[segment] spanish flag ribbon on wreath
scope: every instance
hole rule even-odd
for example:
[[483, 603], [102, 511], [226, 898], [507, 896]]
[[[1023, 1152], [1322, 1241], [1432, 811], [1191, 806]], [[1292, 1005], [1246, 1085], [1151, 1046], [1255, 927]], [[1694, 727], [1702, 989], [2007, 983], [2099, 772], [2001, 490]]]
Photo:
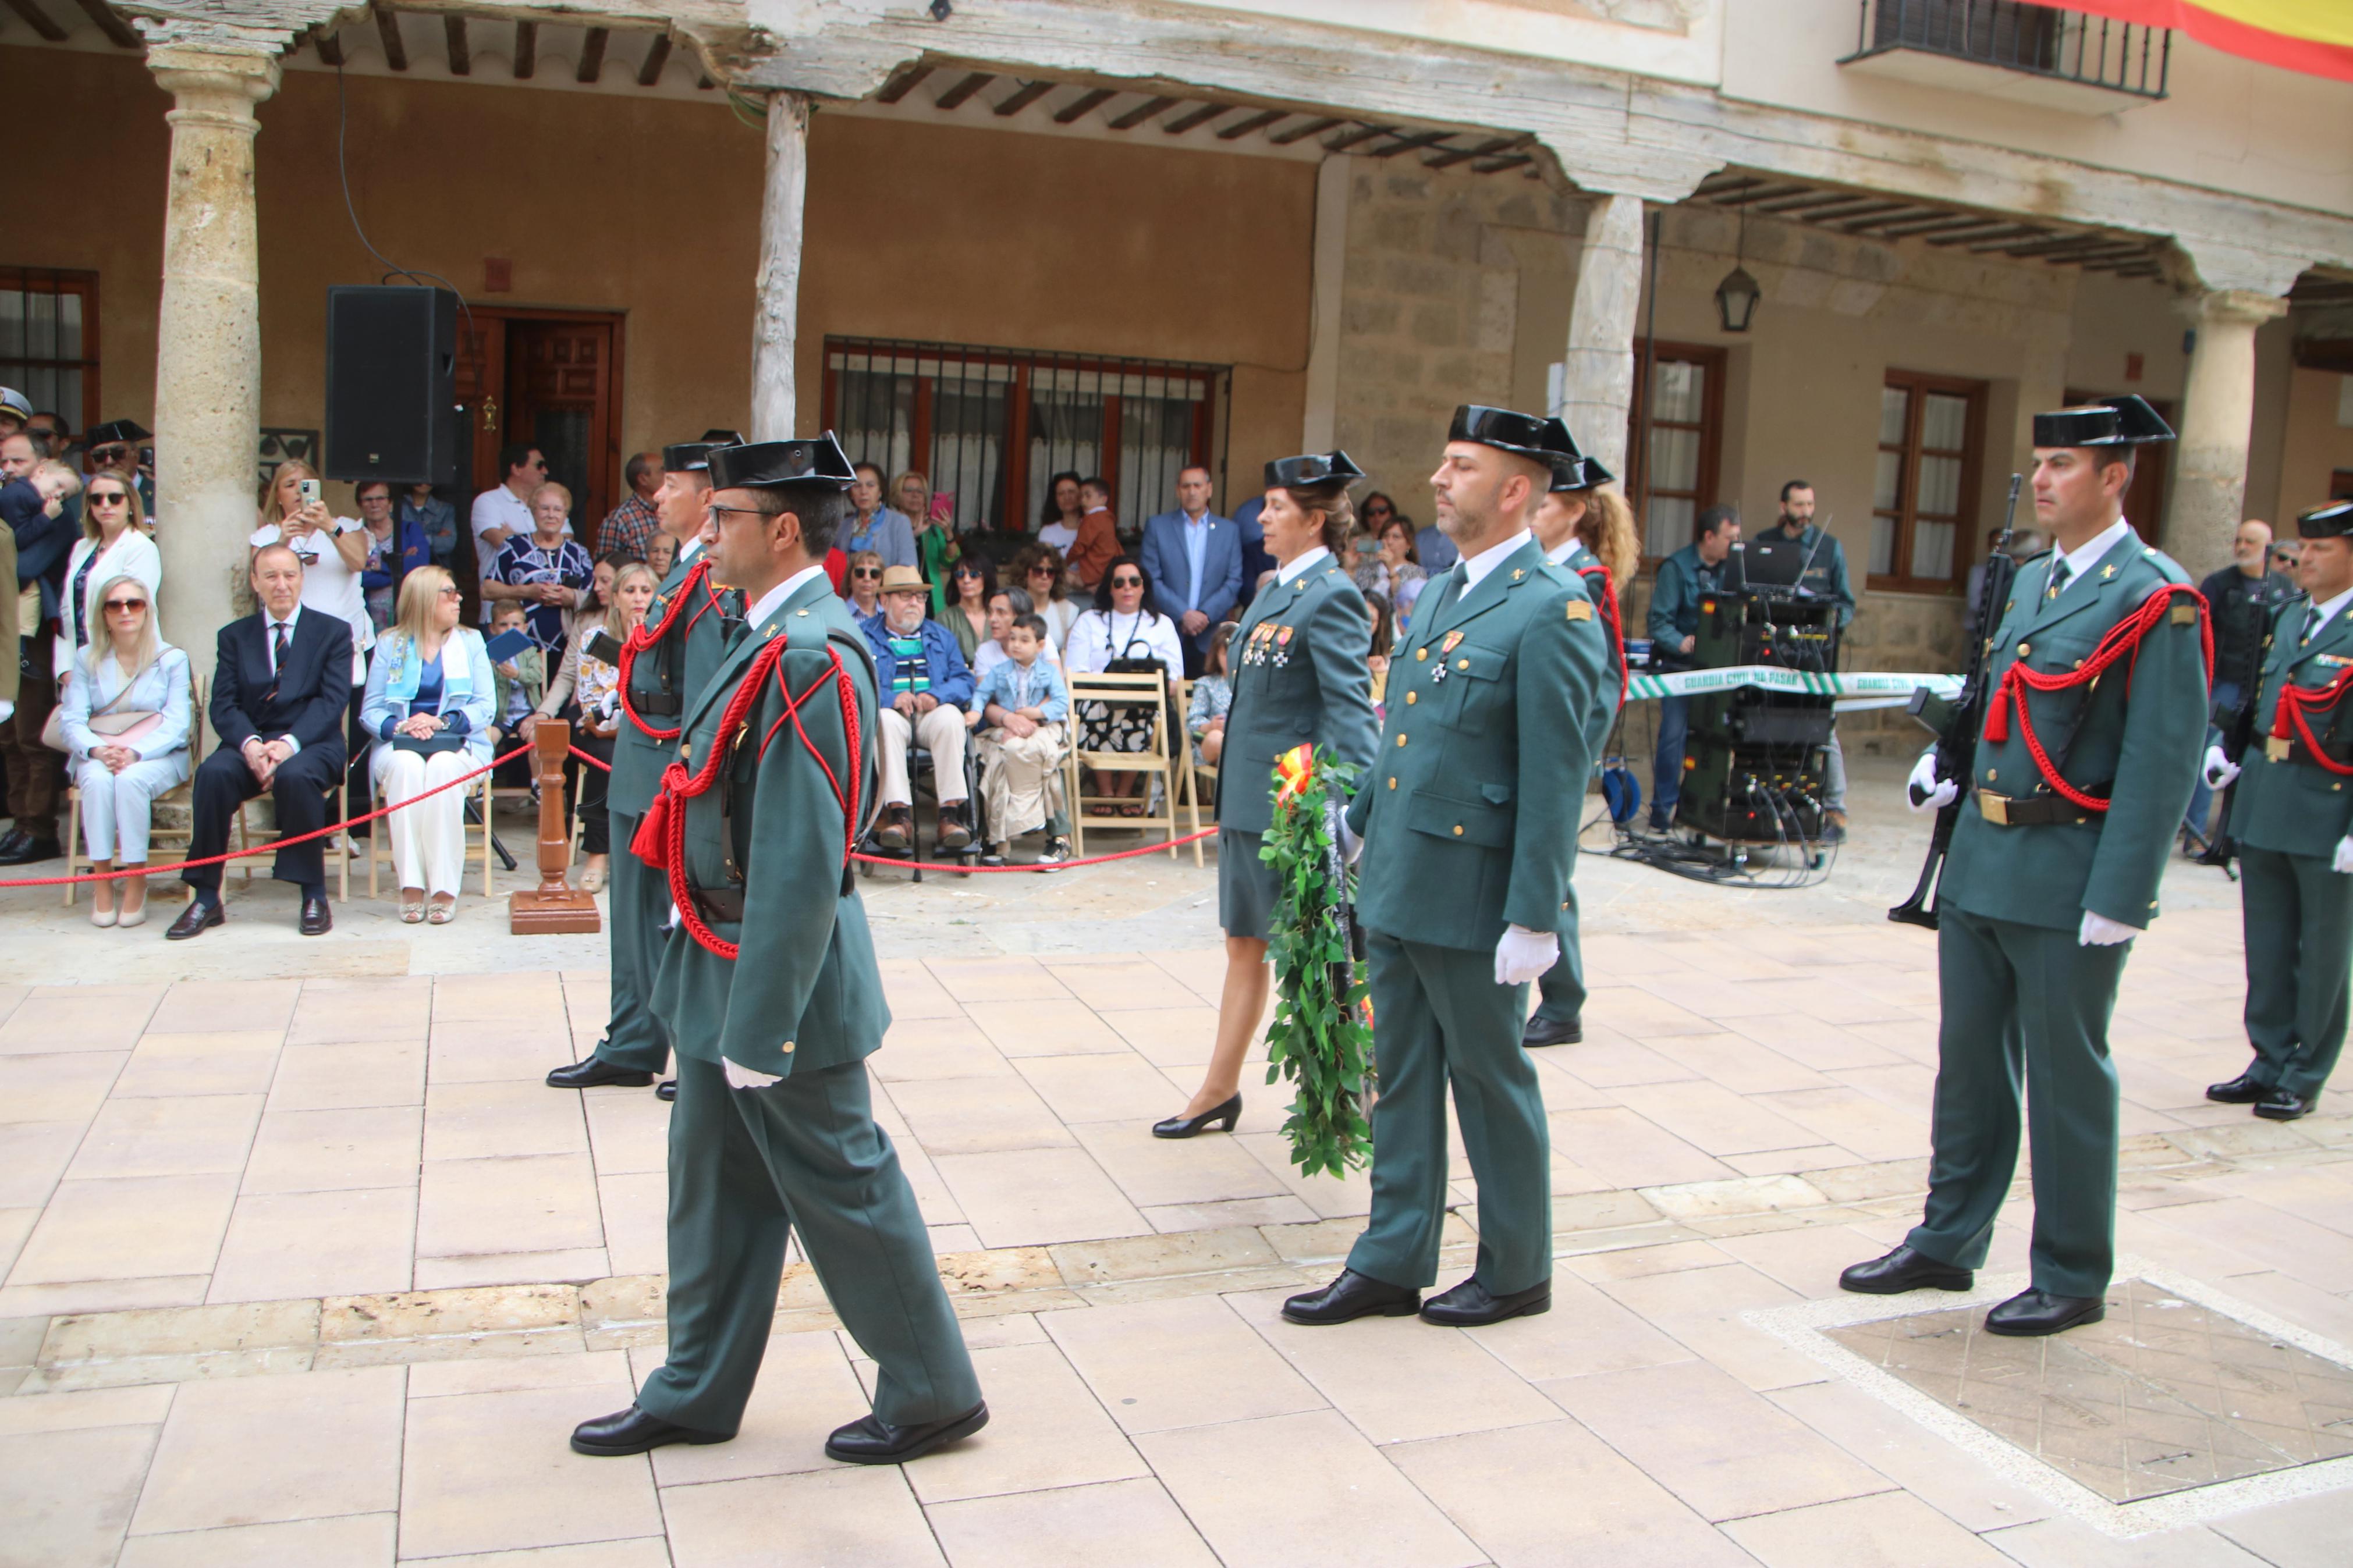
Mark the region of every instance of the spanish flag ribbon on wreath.
[[1339, 1174], [1366, 1164], [1372, 1135], [1364, 1110], [1375, 1079], [1370, 1012], [1354, 917], [1351, 875], [1342, 850], [1340, 821], [1357, 770], [1317, 756], [1310, 744], [1282, 753], [1271, 774], [1276, 787], [1271, 826], [1262, 839], [1261, 857], [1274, 868], [1281, 888], [1270, 928], [1269, 956], [1274, 969], [1276, 1008], [1267, 1034], [1270, 1084], [1287, 1078], [1295, 1088], [1282, 1131], [1303, 1174]]

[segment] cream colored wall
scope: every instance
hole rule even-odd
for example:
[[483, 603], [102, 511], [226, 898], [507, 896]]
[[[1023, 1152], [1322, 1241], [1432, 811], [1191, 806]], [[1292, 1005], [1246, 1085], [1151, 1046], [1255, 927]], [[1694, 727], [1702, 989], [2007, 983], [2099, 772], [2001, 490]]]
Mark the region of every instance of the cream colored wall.
[[2286, 412], [2276, 512], [2280, 519], [2325, 503], [2329, 498], [2329, 483], [2333, 469], [2353, 470], [2353, 427], [2338, 423], [2344, 384], [2353, 378], [2327, 372], [2297, 368], [2293, 372]]

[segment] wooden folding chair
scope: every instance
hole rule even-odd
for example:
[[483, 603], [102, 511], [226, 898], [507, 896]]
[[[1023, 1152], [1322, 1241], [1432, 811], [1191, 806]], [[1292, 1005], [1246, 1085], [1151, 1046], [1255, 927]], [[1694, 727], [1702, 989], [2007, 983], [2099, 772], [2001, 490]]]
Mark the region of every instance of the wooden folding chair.
[[[481, 863], [481, 889], [485, 901], [493, 897], [492, 800], [491, 773], [484, 773], [459, 791], [460, 799], [477, 802], [482, 816], [478, 844], [465, 852], [468, 860], [479, 854]], [[368, 841], [368, 892], [372, 900], [379, 896], [379, 866], [391, 862], [390, 817], [379, 818]], [[371, 770], [371, 809], [381, 809], [385, 804]]]
[[[191, 808], [183, 823], [170, 826], [151, 820], [149, 862], [153, 864], [159, 846], [169, 845], [183, 859], [189, 854], [193, 841], [192, 787], [194, 764], [204, 757], [205, 682], [191, 668], [191, 721], [190, 741], [191, 777], [153, 799], [151, 808], [169, 805]], [[82, 850], [83, 838], [79, 829], [80, 797], [78, 786], [68, 785], [69, 810], [66, 877], [80, 875], [91, 864]], [[68, 881], [63, 889], [63, 902], [69, 907], [75, 905], [79, 884]], [[194, 901], [195, 886], [183, 882], [184, 901]]]
[[[1181, 758], [1191, 832], [1197, 835], [1202, 830], [1205, 807], [1213, 815], [1219, 770], [1217, 765], [1198, 760], [1189, 729], [1184, 729], [1176, 737], [1176, 743], [1183, 748]], [[1189, 715], [1191, 689], [1195, 682], [1188, 680], [1178, 682], [1177, 712]], [[1197, 868], [1205, 864], [1202, 841], [1197, 837], [1192, 847]], [[1201, 792], [1205, 779], [1209, 791], [1206, 802]], [[1214, 815], [1210, 816], [1210, 826], [1215, 826]]]
[[[1069, 680], [1073, 740], [1064, 760], [1066, 788], [1075, 858], [1085, 858], [1083, 833], [1088, 822], [1141, 830], [1155, 826], [1166, 828], [1171, 859], [1176, 856], [1177, 805], [1183, 785], [1173, 752], [1168, 679], [1162, 671], [1072, 674]], [[1149, 715], [1148, 747], [1141, 752], [1085, 750], [1081, 706], [1098, 702], [1114, 709], [1140, 710]], [[1084, 771], [1091, 768], [1104, 773], [1137, 773], [1161, 782], [1162, 812], [1151, 813], [1149, 788], [1137, 796], [1091, 795], [1084, 792]], [[1145, 816], [1123, 816], [1117, 808], [1131, 803], [1145, 804]], [[1091, 817], [1090, 806], [1112, 807]]]

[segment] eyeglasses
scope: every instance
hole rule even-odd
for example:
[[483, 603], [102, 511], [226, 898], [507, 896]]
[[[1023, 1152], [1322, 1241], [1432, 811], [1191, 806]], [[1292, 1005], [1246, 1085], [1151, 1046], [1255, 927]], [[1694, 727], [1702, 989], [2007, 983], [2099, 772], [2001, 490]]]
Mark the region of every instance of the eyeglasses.
[[98, 492], [93, 490], [87, 493], [87, 504], [92, 508], [103, 506], [124, 506], [128, 504], [128, 495], [122, 492]]
[[130, 456], [130, 449], [127, 446], [119, 444], [90, 448], [87, 455], [91, 461], [102, 463], [121, 460]]
[[1145, 584], [1140, 576], [1117, 576], [1113, 579], [1111, 584], [1114, 589], [1124, 588], [1142, 588]]
[[770, 517], [783, 514], [755, 508], [752, 509], [714, 505], [706, 506], [706, 511], [714, 518], [723, 514], [734, 513], [757, 517]]
[[879, 568], [853, 567], [850, 572], [850, 576], [854, 579], [861, 580], [879, 579], [881, 574]]
[[109, 612], [144, 610], [147, 606], [147, 602], [143, 597], [132, 599], [111, 599], [106, 601], [104, 606]]
[[1043, 564], [1038, 564], [1029, 568], [1027, 574], [1032, 577], [1051, 577], [1055, 574], [1054, 570], [1050, 565]]
[[461, 597], [461, 590], [454, 585], [443, 585], [437, 590], [438, 595], [447, 597]]

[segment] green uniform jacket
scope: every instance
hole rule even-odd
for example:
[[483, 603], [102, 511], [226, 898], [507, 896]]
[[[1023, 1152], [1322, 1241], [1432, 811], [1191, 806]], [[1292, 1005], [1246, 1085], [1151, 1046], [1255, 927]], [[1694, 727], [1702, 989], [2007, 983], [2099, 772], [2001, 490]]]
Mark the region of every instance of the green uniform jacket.
[[713, 1062], [724, 1058], [756, 1071], [785, 1076], [859, 1060], [878, 1047], [889, 1022], [863, 905], [845, 874], [843, 855], [849, 826], [829, 778], [856, 783], [859, 815], [869, 816], [876, 790], [876, 686], [871, 653], [854, 620], [820, 574], [803, 584], [735, 643], [688, 710], [683, 750], [691, 768], [709, 753], [727, 704], [762, 647], [775, 637], [790, 639], [776, 668], [796, 696], [818, 684], [838, 651], [855, 685], [860, 736], [854, 751], [844, 731], [841, 702], [828, 682], [801, 705], [798, 721], [825, 760], [824, 766], [804, 746], [772, 675], [730, 743], [733, 789], [721, 783], [686, 804], [684, 851], [689, 879], [699, 890], [729, 889], [729, 837], [744, 900], [742, 921], [710, 921], [714, 933], [741, 946], [735, 962], [714, 956], [680, 925], [669, 931], [650, 1004], [681, 1056]]
[[1842, 544], [1834, 537], [1827, 536], [1819, 527], [1808, 523], [1793, 540], [1776, 521], [1757, 536], [1759, 541], [1769, 539], [1777, 543], [1794, 542], [1801, 559], [1811, 558], [1797, 586], [1836, 600], [1840, 605], [1837, 624], [1843, 628], [1852, 618], [1858, 602], [1850, 580]]
[[[2204, 747], [2209, 696], [2202, 638], [2193, 604], [2179, 598], [2130, 657], [2109, 668], [2094, 687], [2029, 695], [2036, 732], [2071, 786], [2111, 800], [2110, 810], [2082, 822], [2003, 826], [1985, 818], [1981, 801], [1966, 797], [1939, 887], [1938, 900], [1989, 919], [2073, 931], [2084, 910], [2144, 930], [2158, 914], [2158, 883], [2189, 802]], [[2105, 635], [2165, 584], [2189, 581], [2176, 563], [2128, 530], [2087, 574], [2052, 600], [2045, 594], [2054, 557], [2047, 552], [2022, 564], [1986, 663], [1990, 684], [2021, 658], [2035, 672], [2069, 672], [2088, 658]], [[1979, 737], [1968, 792], [2016, 797], [2050, 796], [2013, 711], [2007, 742], [1998, 746]]]
[[1589, 713], [1608, 668], [1605, 628], [1580, 577], [1549, 563], [1532, 536], [1467, 594], [1441, 604], [1462, 571], [1460, 564], [1425, 586], [1409, 643], [1393, 651], [1386, 693], [1388, 722], [1373, 770], [1348, 811], [1349, 827], [1367, 842], [1361, 862], [1357, 912], [1364, 926], [1409, 942], [1468, 950], [1493, 947], [1509, 923], [1537, 931], [1558, 931], [1566, 910], [1577, 847], [1577, 812], [1561, 809], [1566, 793], [1579, 790], [1593, 763], [1584, 725], [1562, 722], [1562, 713]]
[[[2295, 761], [2273, 762], [2267, 757], [2264, 738], [2270, 736], [2283, 687], [2291, 681], [2301, 687], [2327, 687], [2353, 665], [2353, 613], [2339, 611], [2307, 643], [2299, 637], [2310, 606], [2300, 598], [2279, 608], [2270, 621], [2255, 736], [2241, 762], [2243, 772], [2235, 785], [2229, 831], [2242, 844], [2283, 854], [2330, 859], [2338, 840], [2353, 830], [2353, 782], [2303, 757], [2300, 741]], [[2334, 712], [2308, 712], [2306, 723], [2326, 748], [2353, 733], [2353, 697], [2340, 701]]]
[[1257, 595], [1228, 644], [1227, 668], [1232, 697], [1220, 763], [1216, 819], [1224, 826], [1262, 835], [1271, 827], [1273, 766], [1278, 756], [1303, 742], [1314, 742], [1324, 757], [1369, 770], [1379, 741], [1379, 724], [1370, 700], [1370, 612], [1361, 593], [1334, 558], [1326, 557], [1286, 584], [1271, 584]]
[[[648, 697], [674, 699], [680, 705], [662, 714], [638, 709], [646, 722], [662, 730], [677, 726], [684, 708], [705, 688], [725, 652], [723, 610], [729, 597], [709, 587], [707, 577], [669, 636], [632, 660], [631, 702], [639, 703]], [[659, 786], [661, 773], [677, 755], [677, 742], [649, 739], [624, 713], [619, 720], [607, 797], [609, 811], [641, 817], [649, 809]], [[648, 608], [649, 624], [659, 624], [695, 562], [704, 558], [700, 551], [693, 559], [675, 564]]]

